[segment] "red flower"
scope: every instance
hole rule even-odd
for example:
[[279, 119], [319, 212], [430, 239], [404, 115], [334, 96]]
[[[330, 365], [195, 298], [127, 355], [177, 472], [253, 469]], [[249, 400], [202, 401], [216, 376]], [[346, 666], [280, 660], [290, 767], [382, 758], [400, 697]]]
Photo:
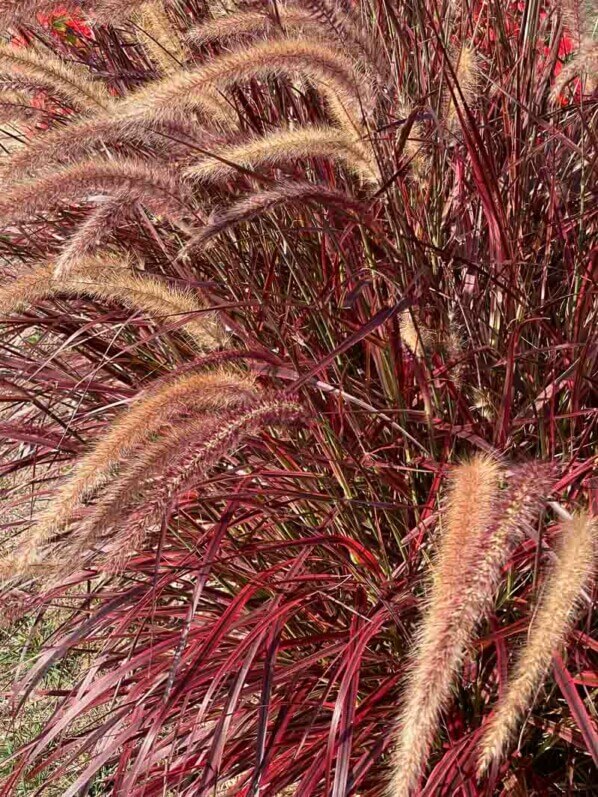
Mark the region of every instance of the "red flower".
[[53, 35], [72, 44], [76, 44], [79, 38], [90, 38], [93, 33], [83, 18], [78, 15], [76, 11], [70, 10], [64, 5], [60, 4], [49, 12], [45, 13], [40, 12], [37, 16], [39, 23], [50, 30]]
[[564, 59], [573, 54], [575, 49], [573, 41], [568, 35], [564, 34], [561, 38], [559, 45], [558, 52], [558, 56], [560, 59]]

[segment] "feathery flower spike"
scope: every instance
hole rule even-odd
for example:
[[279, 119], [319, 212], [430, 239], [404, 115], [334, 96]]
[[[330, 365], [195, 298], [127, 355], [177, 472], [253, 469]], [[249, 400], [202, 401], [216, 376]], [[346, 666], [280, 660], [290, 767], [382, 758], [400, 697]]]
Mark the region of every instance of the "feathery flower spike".
[[[258, 403], [245, 395], [237, 411], [233, 409], [221, 416], [193, 418], [187, 423], [170, 427], [157, 441], [146, 446], [121, 474], [110, 482], [88, 516], [78, 523], [71, 536], [61, 541], [43, 546], [39, 540], [24, 571], [36, 572], [42, 564], [45, 570], [40, 576], [64, 577], [80, 566], [81, 559], [87, 552], [101, 565], [103, 560], [91, 549], [101, 540], [107, 540], [112, 551], [104, 560], [109, 569], [118, 569], [126, 558], [160, 522], [164, 512], [174, 497], [192, 486], [207, 470], [232, 451], [247, 436], [267, 426], [293, 423], [303, 416], [303, 409], [295, 402], [278, 398], [264, 399]], [[241, 406], [248, 397], [249, 406]]]
[[11, 555], [10, 561], [1, 564], [0, 571], [14, 575], [22, 574], [42, 559], [41, 552], [47, 541], [67, 527], [78, 510], [103, 487], [118, 478], [117, 474], [131, 460], [144, 463], [137, 479], [142, 478], [147, 462], [148, 453], [154, 449], [147, 442], [157, 430], [172, 426], [179, 417], [191, 412], [203, 422], [202, 417], [243, 405], [259, 395], [252, 378], [224, 370], [185, 376], [151, 391], [134, 402], [130, 408], [114, 422], [106, 434], [89, 453], [77, 462], [71, 474], [53, 496], [46, 510], [38, 517], [34, 526]]
[[285, 38], [279, 40], [262, 42], [215, 57], [206, 64], [186, 72], [182, 71], [140, 89], [132, 94], [119, 105], [119, 114], [152, 119], [169, 118], [184, 118], [189, 112], [203, 108], [207, 114], [221, 112], [227, 120], [226, 108], [214, 90], [223, 90], [243, 80], [283, 76], [292, 78], [298, 76], [311, 81], [323, 96], [333, 117], [343, 129], [353, 136], [363, 135], [362, 114], [371, 112], [372, 91], [364, 75], [360, 75], [352, 62], [336, 50], [319, 41]]
[[310, 203], [322, 204], [326, 207], [332, 206], [360, 216], [365, 213], [364, 205], [349, 195], [326, 185], [297, 180], [278, 182], [273, 188], [252, 194], [239, 200], [224, 210], [214, 214], [210, 217], [206, 226], [198, 231], [185, 247], [181, 255], [182, 258], [204, 245], [213, 237], [218, 235], [230, 227], [250, 220], [260, 215], [271, 211], [283, 205]]
[[498, 704], [487, 726], [480, 742], [478, 776], [483, 776], [491, 764], [502, 759], [523, 715], [530, 707], [537, 691], [550, 666], [553, 653], [562, 647], [575, 616], [582, 591], [591, 581], [596, 565], [596, 546], [598, 542], [598, 521], [586, 513], [580, 513], [562, 524], [562, 530], [557, 549], [558, 559], [553, 565], [533, 617], [525, 645], [520, 654], [505, 695]]
[[304, 409], [295, 401], [276, 397], [263, 399], [237, 411], [232, 409], [221, 417], [216, 416], [212, 421], [200, 419], [173, 429], [130, 466], [98, 502], [89, 518], [77, 529], [77, 551], [89, 546], [89, 542], [103, 535], [119, 532], [120, 548], [128, 548], [132, 539], [138, 544], [151, 528], [160, 523], [163, 514], [176, 496], [189, 489], [224, 456], [232, 454], [237, 446], [248, 436], [267, 426], [283, 426], [295, 423], [304, 416]]
[[180, 38], [164, 8], [164, 4], [158, 0], [146, 0], [130, 18], [136, 27], [137, 38], [152, 60], [159, 68], [162, 74], [169, 74], [180, 68], [185, 56]]
[[53, 172], [9, 187], [0, 201], [0, 223], [6, 226], [23, 220], [48, 209], [55, 209], [66, 203], [86, 202], [95, 191], [122, 195], [126, 192], [130, 202], [140, 201], [158, 215], [164, 215], [177, 221], [183, 215], [185, 202], [188, 198], [186, 187], [176, 174], [162, 166], [132, 159], [108, 160], [91, 158], [85, 161], [61, 168]]
[[101, 82], [92, 80], [84, 69], [76, 64], [70, 64], [49, 53], [40, 53], [30, 48], [21, 48], [8, 44], [0, 44], [0, 69], [22, 75], [49, 88], [64, 98], [77, 110], [90, 112], [105, 111], [114, 103], [106, 88]]
[[138, 275], [132, 272], [127, 261], [120, 261], [113, 258], [99, 256], [82, 259], [63, 279], [54, 276], [54, 264], [44, 264], [31, 272], [23, 275], [0, 291], [0, 312], [7, 316], [41, 300], [63, 295], [72, 296], [82, 295], [117, 302], [126, 307], [144, 312], [153, 318], [173, 322], [185, 318], [182, 330], [201, 350], [219, 348], [227, 340], [214, 311], [206, 311], [205, 306], [197, 295], [171, 287], [155, 278], [147, 275]]
[[468, 43], [464, 43], [455, 57], [454, 67], [458, 89], [454, 87], [455, 99], [449, 95], [447, 108], [445, 113], [447, 124], [453, 128], [458, 124], [456, 105], [461, 109], [464, 104], [471, 107], [475, 101], [480, 87], [480, 71], [479, 60], [474, 47]]
[[379, 182], [379, 174], [373, 169], [372, 164], [364, 159], [364, 150], [361, 142], [350, 138], [343, 130], [329, 126], [304, 126], [289, 130], [275, 131], [259, 138], [255, 138], [240, 144], [216, 150], [212, 156], [203, 157], [199, 163], [186, 169], [185, 176], [205, 182], [219, 182], [235, 174], [235, 166], [251, 169], [262, 167], [276, 167], [299, 160], [315, 157], [326, 157], [339, 161], [356, 174], [366, 183], [375, 184]]
[[260, 10], [249, 10], [207, 20], [191, 28], [187, 34], [187, 40], [194, 45], [201, 45], [214, 42], [218, 42], [250, 35], [257, 37], [266, 35], [271, 38], [272, 34], [281, 33], [285, 31], [295, 33], [308, 30], [311, 35], [319, 33], [323, 34], [327, 33], [321, 24], [310, 12], [295, 6], [289, 6], [277, 5], [276, 16]]
[[469, 629], [456, 627], [455, 618], [468, 601], [468, 580], [478, 558], [488, 526], [494, 521], [501, 471], [497, 462], [486, 456], [478, 455], [455, 468], [446, 508], [442, 516], [442, 529], [431, 592], [421, 626], [397, 728], [397, 744], [393, 753], [391, 779], [386, 793], [391, 797], [406, 797], [416, 785], [436, 735], [441, 711], [449, 701], [452, 681], [461, 663], [470, 634]]
[[[479, 456], [467, 467], [475, 469], [470, 477], [466, 470], [455, 485], [448, 504], [446, 536], [441, 542], [435, 579], [427, 614], [423, 620], [417, 657], [407, 689], [402, 717], [399, 722], [398, 745], [388, 797], [407, 797], [416, 785], [436, 734], [440, 715], [450, 699], [451, 687], [476, 628], [490, 605], [500, 582], [502, 570], [513, 550], [524, 538], [526, 525], [533, 523], [554, 481], [553, 467], [540, 463], [532, 463], [515, 468], [502, 495], [498, 492], [500, 471], [494, 462]], [[492, 484], [491, 495], [484, 500], [483, 484]], [[478, 475], [476, 465], [481, 469]]]

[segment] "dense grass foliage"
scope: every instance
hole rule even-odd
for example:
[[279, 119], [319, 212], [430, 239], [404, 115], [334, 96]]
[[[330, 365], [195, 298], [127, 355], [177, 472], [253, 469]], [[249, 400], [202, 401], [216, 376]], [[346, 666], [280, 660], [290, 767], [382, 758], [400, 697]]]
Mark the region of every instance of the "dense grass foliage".
[[[235, 2], [227, 0], [0, 0], [0, 251], [1, 607], [8, 654], [2, 660], [4, 756], [0, 794], [254, 796], [590, 795], [598, 777], [597, 650], [593, 582], [598, 506], [598, 217], [596, 205], [597, 13], [592, 1], [318, 0]], [[27, 734], [23, 720], [44, 700]]]

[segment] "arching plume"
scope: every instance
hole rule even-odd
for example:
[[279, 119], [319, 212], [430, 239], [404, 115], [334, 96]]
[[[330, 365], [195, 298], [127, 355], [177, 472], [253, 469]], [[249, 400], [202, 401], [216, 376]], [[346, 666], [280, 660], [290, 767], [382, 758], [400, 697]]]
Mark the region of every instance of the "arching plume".
[[270, 37], [274, 34], [292, 33], [296, 34], [302, 31], [307, 31], [310, 35], [319, 34], [324, 35], [326, 30], [311, 12], [294, 5], [285, 6], [277, 5], [275, 14], [266, 9], [262, 10], [247, 10], [207, 20], [190, 29], [187, 35], [187, 39], [191, 44], [200, 45], [236, 39], [247, 36], [260, 37]]
[[184, 120], [170, 120], [154, 121], [129, 118], [121, 119], [115, 114], [99, 114], [90, 119], [84, 118], [38, 136], [0, 165], [3, 179], [7, 184], [46, 171], [55, 171], [58, 165], [67, 165], [71, 162], [83, 160], [94, 152], [104, 155], [107, 148], [121, 154], [124, 147], [132, 150], [151, 150], [154, 155], [176, 154], [178, 149], [185, 150], [190, 147], [208, 148], [223, 139], [206, 131], [194, 121]]
[[109, 535], [115, 542], [116, 553], [112, 558], [112, 565], [121, 562], [124, 555], [136, 548], [147, 534], [154, 529], [177, 495], [190, 488], [210, 468], [226, 455], [230, 455], [246, 436], [270, 425], [287, 425], [303, 418], [303, 408], [296, 402], [283, 398], [274, 397], [251, 403], [239, 411], [232, 409], [212, 419], [193, 419], [187, 423], [173, 428], [153, 445], [148, 446], [138, 459], [134, 460], [120, 478], [112, 482], [86, 518], [78, 526], [72, 549], [78, 553], [90, 548], [96, 540]]
[[491, 764], [502, 759], [523, 715], [529, 708], [550, 666], [553, 654], [562, 647], [575, 617], [582, 592], [589, 584], [595, 571], [598, 539], [598, 521], [586, 513], [582, 513], [563, 523], [557, 551], [558, 558], [549, 575], [538, 605], [534, 612], [526, 643], [519, 656], [505, 694], [499, 702], [481, 739], [478, 772], [482, 777]]
[[53, 496], [47, 508], [37, 519], [35, 524], [12, 554], [9, 561], [0, 566], [0, 571], [17, 575], [26, 573], [34, 563], [39, 561], [42, 549], [48, 540], [63, 531], [88, 500], [109, 482], [118, 478], [118, 471], [126, 466], [129, 459], [145, 461], [150, 439], [159, 431], [173, 434], [174, 424], [191, 411], [199, 423], [206, 416], [242, 405], [258, 397], [258, 391], [252, 379], [239, 373], [224, 370], [207, 373], [189, 375], [166, 384], [137, 399], [127, 411], [114, 421], [107, 433], [93, 449], [76, 464], [71, 474]]
[[0, 43], [0, 70], [25, 76], [43, 85], [65, 99], [71, 107], [81, 111], [92, 112], [109, 109], [113, 102], [105, 86], [100, 82], [90, 78], [87, 70], [76, 64], [68, 63], [47, 52], [38, 52], [29, 48], [22, 48]]
[[87, 296], [91, 298], [117, 302], [125, 307], [148, 314], [153, 320], [168, 324], [184, 321], [181, 330], [201, 349], [211, 349], [219, 347], [226, 339], [214, 312], [206, 310], [205, 305], [198, 296], [190, 292], [173, 288], [153, 277], [133, 273], [125, 262], [99, 256], [82, 260], [63, 278], [55, 278], [54, 273], [54, 264], [44, 264], [33, 271], [22, 276], [0, 291], [0, 312], [6, 316], [37, 302], [59, 296]]
[[[76, 0], [77, 3], [82, 3], [89, 7], [95, 19], [106, 24], [110, 24], [116, 21], [121, 21], [132, 18], [146, 0]], [[160, 0], [160, 4], [163, 8], [173, 4], [173, 0]]]
[[534, 463], [516, 468], [510, 477], [507, 489], [499, 496], [500, 468], [491, 460], [479, 456], [457, 474], [447, 507], [445, 529], [441, 542], [432, 593], [419, 635], [419, 641], [398, 725], [397, 742], [388, 794], [394, 797], [406, 797], [412, 793], [424, 768], [438, 728], [441, 713], [450, 700], [452, 683], [460, 668], [467, 648], [478, 624], [491, 604], [500, 581], [502, 569], [514, 549], [523, 539], [526, 527], [533, 523], [554, 482], [553, 469], [548, 465]]
[[294, 180], [277, 183], [275, 187], [249, 195], [222, 211], [212, 214], [207, 223], [187, 244], [180, 257], [185, 257], [208, 242], [212, 238], [232, 226], [247, 221], [284, 205], [311, 203], [320, 204], [326, 207], [333, 207], [360, 216], [365, 213], [365, 205], [345, 193], [322, 184]]
[[463, 111], [463, 105], [470, 107], [475, 103], [480, 87], [480, 78], [481, 74], [479, 60], [475, 48], [470, 44], [464, 43], [452, 59], [458, 88], [454, 87], [455, 98], [447, 91], [447, 96], [445, 104], [445, 119], [448, 126], [452, 128], [456, 127], [459, 122], [456, 105]]
[[108, 238], [119, 223], [132, 217], [131, 197], [125, 191], [112, 196], [103, 198], [83, 223], [78, 226], [66, 245], [55, 259], [53, 275], [54, 279], [64, 279], [72, 271], [76, 270], [78, 263], [84, 258], [94, 255], [104, 242]]
[[273, 77], [301, 77], [312, 82], [325, 98], [331, 114], [338, 123], [353, 134], [363, 135], [362, 114], [371, 112], [371, 90], [363, 75], [359, 74], [349, 59], [321, 42], [289, 38], [263, 42], [216, 57], [207, 64], [185, 72], [181, 72], [133, 93], [121, 106], [121, 112], [136, 115], [144, 114], [150, 118], [182, 117], [198, 108], [208, 113], [217, 113], [219, 107], [226, 120], [227, 114], [222, 100], [218, 101], [214, 90], [223, 90], [243, 80]]
[[211, 156], [206, 156], [197, 164], [188, 168], [185, 172], [186, 176], [204, 182], [220, 182], [237, 173], [237, 166], [247, 169], [257, 169], [261, 167], [278, 167], [315, 157], [323, 157], [338, 161], [355, 173], [366, 183], [376, 184], [380, 179], [372, 164], [364, 158], [364, 150], [360, 142], [353, 140], [342, 130], [332, 127], [317, 127], [305, 126], [289, 130], [275, 131], [259, 138], [254, 138], [240, 144], [216, 150]]
[[150, 58], [158, 67], [162, 74], [168, 74], [180, 68], [185, 58], [185, 54], [180, 37], [164, 8], [164, 3], [159, 0], [147, 0], [140, 5], [139, 10], [134, 12], [131, 18], [134, 23], [138, 40], [147, 52]]
[[494, 522], [501, 475], [499, 464], [487, 457], [478, 456], [456, 467], [442, 520], [442, 533], [437, 556], [431, 593], [418, 635], [418, 641], [398, 723], [396, 748], [393, 752], [391, 778], [387, 792], [390, 797], [407, 797], [416, 785], [438, 730], [440, 714], [448, 702], [453, 679], [462, 661], [465, 645], [470, 638], [471, 628], [454, 622], [469, 602], [468, 581], [471, 569], [475, 567], [488, 527]]
[[0, 201], [0, 223], [4, 226], [26, 219], [40, 212], [58, 208], [65, 203], [86, 202], [96, 192], [122, 195], [125, 191], [130, 202], [138, 201], [150, 208], [154, 213], [178, 220], [184, 213], [186, 194], [185, 186], [178, 178], [176, 172], [155, 164], [150, 165], [142, 161], [134, 159], [104, 160], [96, 158], [71, 165], [28, 181], [10, 186]]

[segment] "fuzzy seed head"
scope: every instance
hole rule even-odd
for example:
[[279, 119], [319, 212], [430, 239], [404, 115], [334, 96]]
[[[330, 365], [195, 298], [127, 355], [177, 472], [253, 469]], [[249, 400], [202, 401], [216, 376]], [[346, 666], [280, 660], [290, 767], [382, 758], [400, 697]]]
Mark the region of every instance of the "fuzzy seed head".
[[589, 584], [596, 570], [598, 535], [598, 521], [587, 513], [579, 513], [570, 520], [563, 523], [557, 550], [557, 561], [552, 567], [532, 620], [526, 643], [521, 652], [511, 677], [506, 693], [495, 710], [481, 740], [477, 775], [483, 776], [489, 766], [503, 758], [522, 717], [529, 708], [549, 668], [553, 653], [563, 646], [572, 623], [575, 618], [582, 592]]
[[421, 626], [396, 731], [396, 747], [393, 754], [391, 777], [387, 791], [389, 797], [408, 797], [417, 784], [437, 732], [440, 714], [449, 700], [451, 687], [474, 629], [473, 624], [460, 621], [469, 600], [468, 582], [477, 564], [487, 527], [494, 521], [501, 471], [497, 462], [486, 456], [479, 455], [455, 468], [442, 521], [442, 531], [434, 573], [433, 585]]

